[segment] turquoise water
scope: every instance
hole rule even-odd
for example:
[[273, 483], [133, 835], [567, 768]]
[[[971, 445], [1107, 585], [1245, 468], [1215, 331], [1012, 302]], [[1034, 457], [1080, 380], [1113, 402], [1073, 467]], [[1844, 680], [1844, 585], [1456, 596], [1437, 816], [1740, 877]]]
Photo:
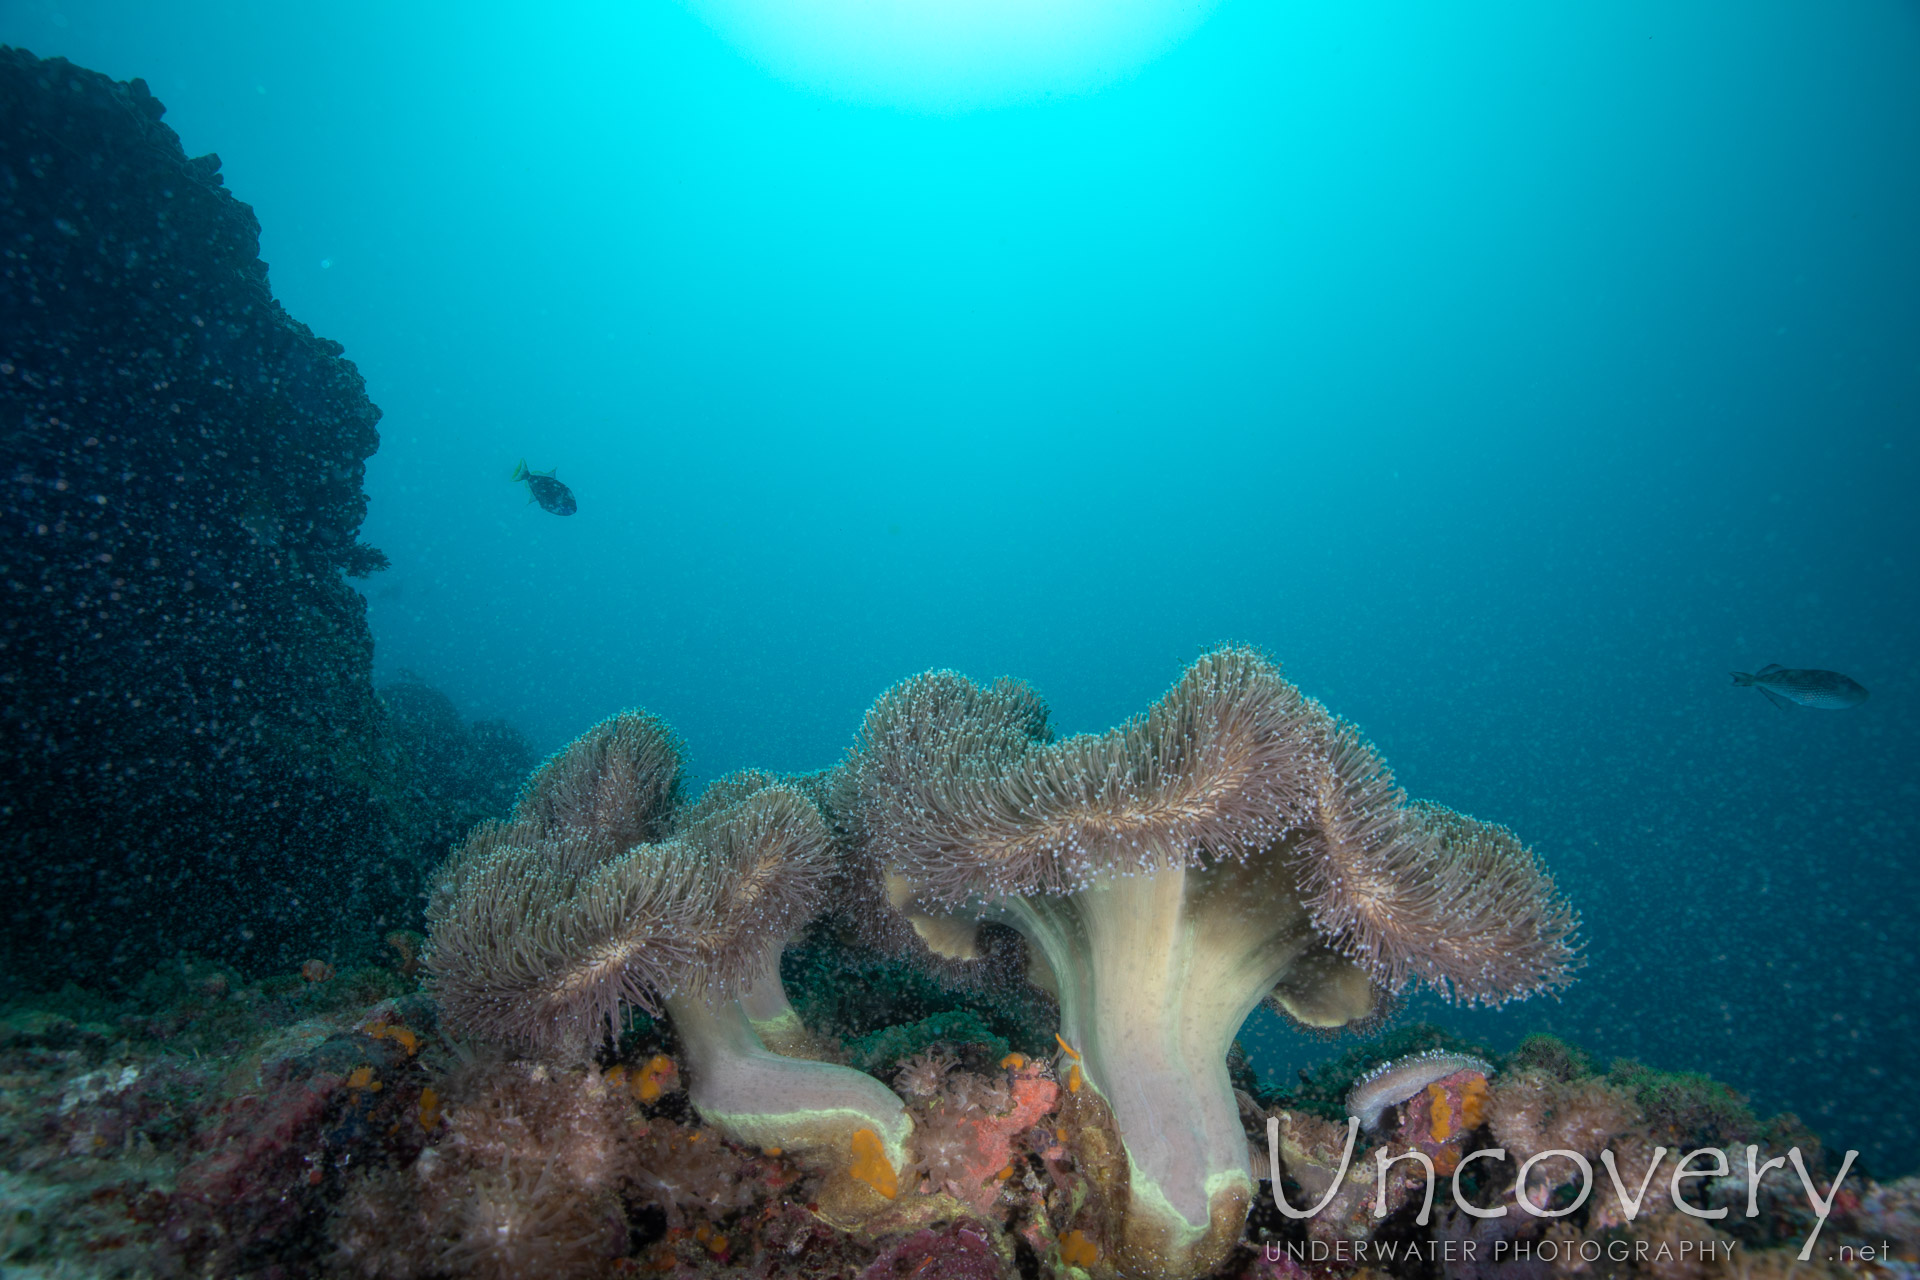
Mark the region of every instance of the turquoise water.
[[[1920, 19], [1911, 5], [1307, 6], [1228, 0], [1168, 50], [1105, 82], [958, 108], [840, 96], [760, 64], [676, 4], [527, 9], [16, 4], [0, 39], [153, 86], [190, 153], [219, 152], [228, 186], [259, 213], [275, 296], [357, 362], [385, 416], [365, 534], [394, 564], [367, 582], [379, 673], [418, 672], [475, 717], [504, 717], [549, 749], [619, 706], [642, 704], [674, 723], [706, 777], [748, 764], [798, 771], [833, 763], [881, 688], [933, 665], [1033, 681], [1063, 730], [1102, 728], [1145, 707], [1203, 647], [1229, 639], [1266, 646], [1300, 685], [1369, 733], [1412, 793], [1511, 826], [1544, 855], [1584, 915], [1589, 965], [1565, 998], [1470, 1016], [1414, 1005], [1500, 1045], [1548, 1027], [1599, 1053], [1712, 1072], [1896, 1174], [1920, 1165], [1913, 972], [1920, 803], [1913, 644], [1920, 631], [1920, 441]], [[1860, 709], [1781, 713], [1727, 675], [1773, 662], [1846, 671], [1873, 691]], [[574, 488], [579, 514], [552, 518], [506, 479], [521, 456]], [[1295, 1040], [1259, 1014], [1246, 1035], [1270, 1073], [1340, 1048]]]

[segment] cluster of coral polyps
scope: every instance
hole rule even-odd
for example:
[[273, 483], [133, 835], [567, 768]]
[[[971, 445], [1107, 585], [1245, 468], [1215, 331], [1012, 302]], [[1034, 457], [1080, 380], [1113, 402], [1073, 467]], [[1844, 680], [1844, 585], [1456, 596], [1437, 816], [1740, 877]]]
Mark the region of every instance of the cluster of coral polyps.
[[[721, 780], [692, 806], [679, 804], [679, 747], [657, 719], [634, 711], [600, 724], [536, 773], [509, 822], [481, 827], [447, 865], [435, 897], [427, 967], [451, 1025], [554, 1060], [579, 1060], [616, 1030], [625, 1007], [667, 1014], [684, 1050], [693, 1108], [736, 1142], [784, 1151], [826, 1182], [831, 1211], [842, 1220], [889, 1213], [930, 1117], [862, 1073], [825, 1057], [782, 990], [780, 954], [813, 917], [835, 911], [902, 955], [958, 969], [979, 958], [983, 925], [1004, 926], [1024, 938], [1030, 979], [1057, 1001], [1068, 1088], [1100, 1136], [1080, 1157], [1099, 1205], [1097, 1238], [1076, 1235], [1075, 1255], [1131, 1276], [1183, 1278], [1220, 1264], [1240, 1238], [1257, 1187], [1225, 1061], [1234, 1033], [1261, 1000], [1313, 1028], [1362, 1021], [1415, 978], [1456, 1000], [1495, 1004], [1564, 985], [1576, 959], [1573, 914], [1533, 855], [1504, 829], [1406, 798], [1373, 748], [1247, 648], [1206, 654], [1147, 713], [1103, 735], [1053, 740], [1043, 702], [1025, 685], [933, 672], [903, 682], [876, 701], [848, 758], [829, 774], [786, 780], [751, 772]], [[925, 1173], [937, 1189], [954, 1161], [972, 1178], [966, 1156], [947, 1151]]]
[[[1312, 1028], [1364, 1023], [1413, 979], [1457, 1000], [1495, 1004], [1565, 983], [1575, 960], [1572, 914], [1531, 852], [1503, 829], [1405, 798], [1372, 748], [1246, 649], [1204, 656], [1147, 713], [1103, 735], [1052, 739], [1043, 703], [1025, 686], [930, 672], [883, 694], [841, 766], [806, 778], [736, 773], [683, 800], [680, 746], [658, 718], [628, 711], [595, 727], [532, 774], [510, 819], [477, 827], [435, 879], [426, 948], [394, 942], [400, 999], [323, 1002], [361, 979], [315, 960], [269, 996], [220, 973], [193, 979], [181, 1000], [234, 1033], [208, 1042], [227, 1066], [93, 1048], [13, 1167], [70, 1173], [125, 1249], [144, 1248], [178, 1274], [329, 1271], [365, 1277], [666, 1275], [1060, 1277], [1126, 1280], [1352, 1271], [1358, 1245], [1590, 1246], [1665, 1237], [1768, 1243], [1809, 1222], [1774, 1188], [1754, 1189], [1772, 1223], [1701, 1224], [1651, 1191], [1637, 1216], [1597, 1191], [1566, 1217], [1484, 1219], [1450, 1204], [1418, 1214], [1416, 1172], [1451, 1170], [1477, 1206], [1507, 1177], [1532, 1209], [1563, 1203], [1567, 1149], [1586, 1159], [1609, 1143], [1638, 1166], [1661, 1146], [1784, 1145], [1721, 1096], [1627, 1067], [1601, 1076], [1540, 1048], [1501, 1068], [1472, 1054], [1433, 1053], [1366, 1074], [1350, 1096], [1269, 1097], [1227, 1065], [1235, 1032], [1260, 1001]], [[840, 1027], [801, 1017], [824, 1002], [788, 978], [834, 985], [821, 942], [888, 955], [896, 973], [939, 973], [971, 992], [998, 1031], [949, 1007]], [[1833, 1240], [1866, 1219], [1896, 1223], [1912, 1201], [1898, 1186], [1836, 1205]], [[1261, 1186], [1276, 1170], [1282, 1195], [1327, 1201], [1310, 1222], [1284, 1217]], [[1345, 1115], [1368, 1122], [1356, 1172], [1338, 1166]], [[1376, 1154], [1396, 1156], [1382, 1204], [1367, 1172]], [[1049, 1010], [1043, 1026], [1003, 1016], [1013, 1006]], [[1016, 1002], [988, 979], [1046, 993]], [[1271, 1246], [1347, 1247], [1323, 1258]]]

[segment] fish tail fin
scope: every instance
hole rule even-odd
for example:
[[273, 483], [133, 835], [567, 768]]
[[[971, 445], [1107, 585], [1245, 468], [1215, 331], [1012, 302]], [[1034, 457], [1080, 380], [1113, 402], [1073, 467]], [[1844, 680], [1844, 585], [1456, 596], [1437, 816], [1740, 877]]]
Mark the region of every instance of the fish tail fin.
[[1733, 684], [1737, 686], [1746, 687], [1753, 685], [1755, 679], [1754, 674], [1736, 671], [1732, 673]]
[[510, 482], [518, 482], [526, 479], [530, 475], [525, 459], [521, 458], [510, 477]]

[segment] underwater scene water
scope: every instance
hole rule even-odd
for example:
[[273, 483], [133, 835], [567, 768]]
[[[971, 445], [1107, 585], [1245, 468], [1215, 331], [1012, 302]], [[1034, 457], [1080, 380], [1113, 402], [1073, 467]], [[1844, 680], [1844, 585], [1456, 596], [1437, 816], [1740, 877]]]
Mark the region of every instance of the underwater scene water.
[[0, 1272], [10, 1276], [1733, 1276], [1920, 1275], [1920, 680], [1920, 13], [1910, 4], [1499, 5], [661, 0], [552, 6], [17, 2], [0, 9], [0, 380], [6, 397], [4, 947], [0, 949]]

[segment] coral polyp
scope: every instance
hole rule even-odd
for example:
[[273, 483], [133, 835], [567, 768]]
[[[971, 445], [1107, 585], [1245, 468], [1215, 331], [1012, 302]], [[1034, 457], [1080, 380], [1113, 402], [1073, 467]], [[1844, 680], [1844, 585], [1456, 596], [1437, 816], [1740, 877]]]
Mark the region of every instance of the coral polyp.
[[672, 818], [683, 780], [682, 751], [666, 722], [645, 711], [627, 711], [602, 721], [544, 763], [530, 776], [515, 806], [518, 817], [548, 831], [572, 830], [595, 833], [620, 850], [661, 836]]
[[623, 1006], [658, 1011], [660, 994], [679, 985], [698, 957], [697, 931], [710, 895], [697, 851], [683, 844], [642, 845], [608, 857], [609, 846], [588, 836], [543, 833], [527, 822], [483, 829], [470, 839], [445, 877], [457, 885], [434, 910], [425, 967], [448, 1021], [465, 1032], [545, 1052], [579, 1052], [616, 1026]]
[[1351, 726], [1325, 715], [1315, 729], [1320, 740], [1311, 822], [1296, 840], [1300, 887], [1317, 929], [1389, 991], [1400, 992], [1415, 977], [1455, 1002], [1494, 1005], [1565, 986], [1576, 964], [1576, 917], [1534, 855], [1507, 830], [1430, 803], [1409, 802], [1376, 751]]

